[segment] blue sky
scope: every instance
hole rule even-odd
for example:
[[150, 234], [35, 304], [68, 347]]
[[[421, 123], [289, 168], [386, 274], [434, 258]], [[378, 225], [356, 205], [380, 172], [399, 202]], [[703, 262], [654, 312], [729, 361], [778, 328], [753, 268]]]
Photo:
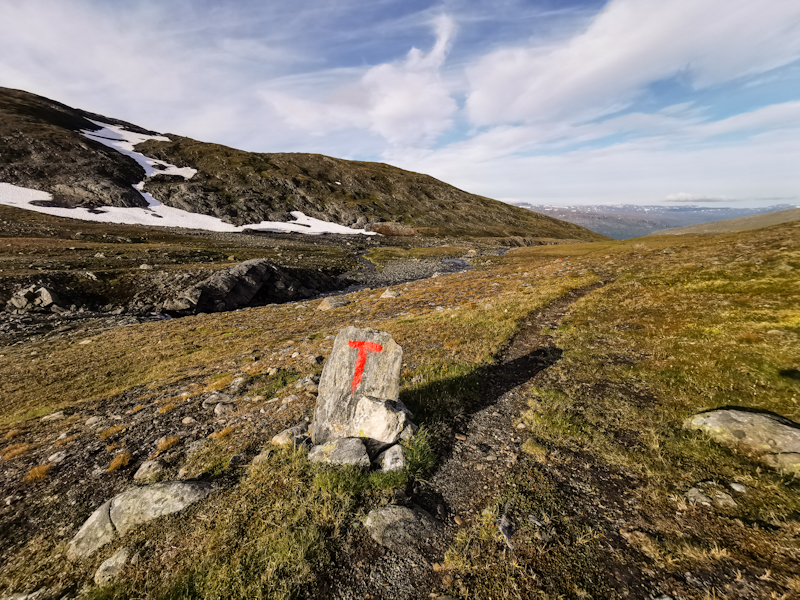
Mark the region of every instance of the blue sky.
[[800, 3], [788, 0], [677, 0], [545, 1], [300, 0], [293, 2], [182, 0], [4, 0], [0, 7], [0, 85], [27, 90], [79, 107], [151, 128], [253, 151], [300, 151], [384, 162], [432, 175], [469, 191], [510, 202], [675, 204], [684, 203], [742, 206], [800, 203]]

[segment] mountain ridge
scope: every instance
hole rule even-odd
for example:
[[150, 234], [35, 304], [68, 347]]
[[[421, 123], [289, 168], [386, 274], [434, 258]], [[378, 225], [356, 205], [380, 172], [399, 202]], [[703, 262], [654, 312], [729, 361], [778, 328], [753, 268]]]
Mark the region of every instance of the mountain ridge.
[[[199, 170], [190, 180], [158, 174], [147, 179], [143, 190], [165, 205], [219, 218], [234, 225], [289, 220], [292, 210], [320, 219], [358, 227], [386, 222], [404, 225], [407, 232], [433, 236], [498, 237], [539, 237], [588, 240], [605, 239], [590, 230], [458, 189], [432, 177], [383, 164], [352, 161], [313, 154], [252, 153], [169, 134], [170, 142], [149, 140], [136, 146], [136, 150], [154, 158]], [[52, 206], [97, 208], [107, 206], [146, 208], [147, 201], [133, 186], [146, 179], [142, 167], [131, 158], [82, 135], [80, 131], [98, 131], [98, 122], [120, 125], [128, 130], [150, 135], [157, 133], [119, 120], [84, 111], [23, 91], [0, 88], [0, 141], [6, 149], [0, 157], [0, 181], [52, 193]]]

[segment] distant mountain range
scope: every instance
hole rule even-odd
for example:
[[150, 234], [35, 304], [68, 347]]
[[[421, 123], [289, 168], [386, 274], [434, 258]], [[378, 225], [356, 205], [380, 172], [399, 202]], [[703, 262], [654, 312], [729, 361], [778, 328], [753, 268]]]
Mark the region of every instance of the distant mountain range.
[[[0, 88], [0, 182], [48, 193], [53, 197], [27, 201], [26, 209], [34, 206], [64, 209], [80, 208], [103, 212], [103, 207], [122, 208], [153, 218], [154, 209], [166, 207], [208, 216], [235, 227], [263, 222], [290, 222], [299, 213], [317, 220], [384, 233], [428, 236], [511, 237], [597, 240], [603, 237], [583, 227], [461, 190], [426, 175], [410, 172], [384, 164], [344, 160], [313, 154], [291, 153], [251, 153], [170, 134], [165, 136], [113, 118], [90, 113], [23, 91]], [[17, 189], [6, 186], [3, 192], [8, 198]], [[139, 134], [139, 142], [131, 144], [132, 134]]]
[[611, 238], [620, 240], [645, 236], [657, 231], [755, 215], [797, 208], [797, 205], [787, 204], [774, 205], [767, 207], [753, 208], [708, 207], [689, 205], [682, 206], [638, 205], [592, 205], [570, 206], [537, 205], [520, 202], [517, 206], [581, 226]]

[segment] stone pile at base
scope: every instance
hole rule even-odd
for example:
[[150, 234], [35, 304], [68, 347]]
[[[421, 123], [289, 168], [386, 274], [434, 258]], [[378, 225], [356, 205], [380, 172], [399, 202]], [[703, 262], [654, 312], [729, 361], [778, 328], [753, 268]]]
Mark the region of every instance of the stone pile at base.
[[405, 465], [403, 450], [398, 444], [401, 440], [410, 440], [418, 429], [411, 421], [412, 414], [399, 400], [400, 375], [403, 351], [389, 333], [374, 330], [349, 327], [340, 331], [334, 342], [332, 353], [325, 364], [319, 384], [319, 392], [313, 421], [309, 429], [313, 446], [308, 454], [311, 461], [337, 464], [350, 464], [365, 468], [375, 464], [384, 471], [402, 469]]

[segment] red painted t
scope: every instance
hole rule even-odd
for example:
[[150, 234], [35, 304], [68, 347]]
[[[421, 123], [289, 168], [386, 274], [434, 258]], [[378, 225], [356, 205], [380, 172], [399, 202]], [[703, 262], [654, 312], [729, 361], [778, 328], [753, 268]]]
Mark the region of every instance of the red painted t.
[[355, 394], [357, 387], [361, 382], [368, 354], [368, 352], [382, 352], [383, 348], [382, 345], [373, 342], [365, 341], [358, 341], [350, 340], [348, 343], [351, 348], [358, 349], [358, 356], [356, 360], [354, 376], [351, 385], [352, 393]]

